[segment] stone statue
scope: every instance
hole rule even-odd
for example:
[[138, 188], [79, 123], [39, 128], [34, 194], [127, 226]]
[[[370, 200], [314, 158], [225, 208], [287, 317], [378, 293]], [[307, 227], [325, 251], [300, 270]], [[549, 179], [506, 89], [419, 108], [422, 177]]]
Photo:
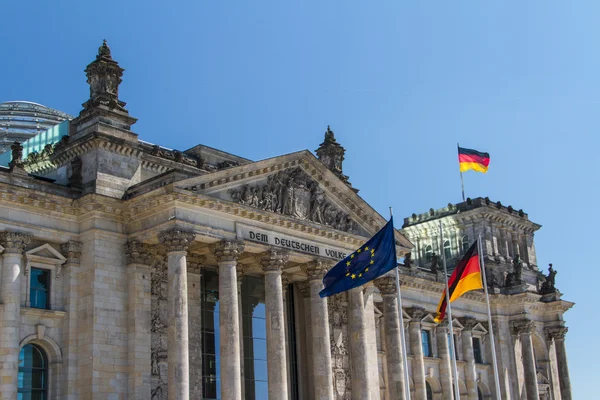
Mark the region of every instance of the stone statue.
[[523, 283], [522, 276], [522, 272], [523, 264], [520, 258], [519, 254], [516, 254], [512, 262], [514, 271], [507, 274], [506, 279], [506, 286], [509, 287], [519, 285]]
[[127, 113], [127, 110], [124, 108], [126, 104], [118, 99], [118, 91], [124, 69], [120, 67], [116, 61], [112, 59], [110, 48], [108, 46], [106, 40], [104, 40], [98, 51], [96, 58], [93, 62], [89, 64], [85, 70], [88, 84], [90, 85], [90, 99], [83, 104], [83, 108], [87, 109], [98, 106], [103, 106]]
[[549, 267], [549, 272], [544, 282], [543, 282], [539, 291], [540, 294], [548, 294], [555, 293], [558, 291], [555, 286], [555, 277], [557, 273], [557, 271], [553, 269], [553, 266], [550, 262]]
[[439, 259], [438, 255], [434, 252], [431, 257], [431, 262], [430, 271], [434, 273], [436, 273], [439, 269]]
[[348, 181], [348, 176], [343, 174], [342, 165], [344, 160], [345, 150], [336, 140], [333, 132], [328, 125], [324, 140], [316, 151], [318, 159], [340, 179], [349, 186], [351, 187], [351, 185]]
[[412, 268], [413, 266], [411, 257], [412, 257], [411, 253], [407, 253], [405, 256], [404, 261], [404, 267], [408, 268]]
[[19, 142], [15, 141], [11, 146], [12, 154], [12, 159], [9, 164], [9, 168], [13, 169], [13, 168], [17, 167], [18, 168], [23, 168], [24, 164], [23, 163], [23, 147]]

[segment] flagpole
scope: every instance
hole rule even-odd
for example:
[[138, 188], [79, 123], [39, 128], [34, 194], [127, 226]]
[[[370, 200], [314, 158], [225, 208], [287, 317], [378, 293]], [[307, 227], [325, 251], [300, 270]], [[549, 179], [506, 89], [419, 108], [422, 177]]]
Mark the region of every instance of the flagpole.
[[[408, 369], [407, 353], [405, 335], [403, 316], [402, 297], [401, 299], [400, 287], [399, 270], [398, 265], [395, 269], [396, 273], [396, 285], [398, 306], [399, 312], [400, 332], [402, 348], [403, 355], [404, 391], [404, 396], [405, 400], [411, 400], [410, 391], [410, 383]], [[390, 213], [390, 217], [393, 217], [393, 212], [392, 207], [389, 207]]]
[[454, 379], [454, 399], [459, 400], [460, 396], [459, 381], [458, 372], [456, 360], [456, 353], [454, 343], [454, 338], [452, 316], [448, 282], [448, 275], [446, 261], [446, 257], [443, 245], [444, 241], [442, 222], [440, 219], [439, 223], [441, 244], [440, 249], [442, 249], [443, 257], [444, 278], [445, 284], [446, 303], [448, 312], [448, 324], [450, 332], [450, 348]]
[[485, 294], [487, 306], [488, 322], [491, 345], [491, 349], [493, 364], [494, 379], [495, 383], [496, 393], [496, 399], [501, 400], [500, 384], [496, 353], [491, 313], [488, 290], [485, 266], [483, 254], [483, 247], [481, 241], [481, 234], [479, 234], [478, 243], [478, 248], [480, 256], [481, 262], [481, 268], [483, 279], [483, 283]]
[[[465, 200], [465, 196], [464, 185], [463, 174], [461, 170], [460, 172], [460, 155], [459, 157], [459, 168], [461, 180], [462, 196], [463, 203]], [[459, 151], [459, 146], [460, 148], [458, 141], [457, 143], [457, 151]], [[460, 154], [460, 152], [458, 153]]]

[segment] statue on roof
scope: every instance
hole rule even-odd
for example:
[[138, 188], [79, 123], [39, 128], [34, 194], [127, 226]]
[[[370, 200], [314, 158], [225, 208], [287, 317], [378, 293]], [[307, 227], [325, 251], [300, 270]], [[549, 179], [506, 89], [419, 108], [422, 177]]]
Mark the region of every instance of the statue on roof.
[[88, 65], [85, 70], [87, 78], [87, 82], [90, 86], [90, 99], [83, 104], [84, 109], [88, 109], [99, 106], [103, 106], [127, 113], [125, 107], [126, 103], [119, 100], [118, 95], [118, 91], [124, 69], [120, 67], [116, 61], [112, 59], [111, 52], [105, 39], [99, 49], [95, 60]]
[[557, 272], [557, 271], [553, 269], [553, 266], [551, 262], [549, 265], [548, 274], [546, 277], [545, 281], [543, 282], [539, 291], [540, 294], [548, 294], [555, 293], [558, 291], [555, 286], [555, 279]]
[[316, 151], [317, 156], [320, 161], [340, 179], [349, 186], [351, 187], [351, 185], [348, 181], [348, 176], [343, 174], [342, 165], [344, 160], [345, 150], [336, 140], [334, 133], [328, 124], [325, 134], [324, 140]]
[[520, 258], [519, 254], [516, 254], [512, 262], [513, 266], [513, 272], [508, 273], [506, 277], [506, 286], [509, 287], [519, 285], [523, 283], [522, 276], [523, 263]]

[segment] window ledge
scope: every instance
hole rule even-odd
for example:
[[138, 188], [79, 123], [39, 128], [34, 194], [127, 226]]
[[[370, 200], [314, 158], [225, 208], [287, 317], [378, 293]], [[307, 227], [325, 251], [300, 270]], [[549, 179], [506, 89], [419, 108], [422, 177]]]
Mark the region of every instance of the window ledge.
[[28, 316], [32, 316], [48, 318], [61, 319], [67, 315], [65, 311], [52, 310], [33, 308], [25, 307], [21, 307], [21, 315]]

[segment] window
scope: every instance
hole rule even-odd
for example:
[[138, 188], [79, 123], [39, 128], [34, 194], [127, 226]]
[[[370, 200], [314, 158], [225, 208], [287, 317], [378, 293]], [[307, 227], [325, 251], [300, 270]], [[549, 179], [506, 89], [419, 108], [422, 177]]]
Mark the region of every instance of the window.
[[451, 258], [451, 249], [450, 242], [449, 240], [445, 240], [443, 245], [444, 251], [444, 255], [447, 261], [448, 260]]
[[425, 261], [426, 263], [430, 263], [432, 260], [432, 255], [433, 253], [431, 244], [425, 247]]
[[219, 348], [220, 344], [219, 309], [218, 276], [216, 271], [206, 269], [203, 273], [201, 285], [202, 294], [201, 299], [201, 323], [202, 349], [202, 365], [203, 383], [202, 387], [203, 395], [203, 399], [211, 400], [220, 399], [221, 395], [220, 390], [220, 383]]
[[464, 253], [468, 250], [470, 245], [469, 244], [469, 238], [466, 234], [462, 239], [461, 246], [462, 253]]
[[18, 385], [18, 400], [47, 400], [47, 359], [43, 350], [36, 345], [28, 344], [21, 349], [19, 356]]
[[433, 394], [432, 389], [429, 383], [427, 381], [426, 383], [426, 396], [427, 400], [433, 400]]
[[290, 371], [290, 384], [291, 388], [290, 399], [295, 400], [299, 400], [298, 364], [297, 359], [298, 359], [296, 350], [297, 348], [295, 317], [294, 290], [293, 285], [289, 284], [288, 286], [286, 303], [287, 307], [287, 321], [289, 349], [288, 360], [288, 367]]
[[422, 330], [421, 332], [423, 353], [425, 357], [433, 357], [430, 331], [428, 330]]
[[481, 364], [483, 363], [482, 356], [481, 341], [479, 338], [473, 337], [473, 349], [475, 362]]
[[35, 268], [31, 268], [30, 277], [30, 303], [32, 308], [49, 309], [50, 305], [49, 299], [50, 297], [50, 270]]

